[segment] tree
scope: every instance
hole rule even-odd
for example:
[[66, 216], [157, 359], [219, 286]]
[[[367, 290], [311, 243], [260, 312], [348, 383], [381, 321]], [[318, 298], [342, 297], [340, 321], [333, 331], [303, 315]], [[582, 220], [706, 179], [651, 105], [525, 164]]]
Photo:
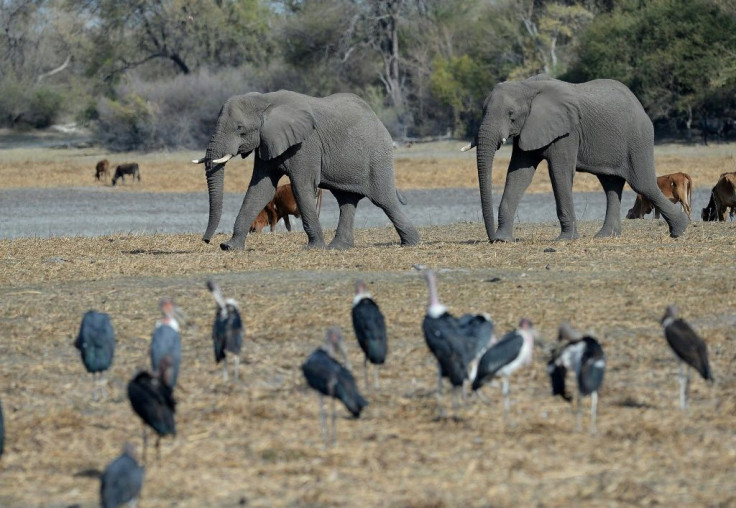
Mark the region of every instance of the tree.
[[572, 80], [581, 81], [602, 77], [617, 79], [628, 85], [637, 96], [653, 120], [683, 118], [690, 125], [694, 116], [720, 114], [735, 107], [734, 100], [736, 89], [736, 17], [722, 9], [719, 2], [707, 0], [654, 0], [646, 3], [630, 2], [596, 19], [584, 35], [579, 50], [577, 62], [567, 77]]

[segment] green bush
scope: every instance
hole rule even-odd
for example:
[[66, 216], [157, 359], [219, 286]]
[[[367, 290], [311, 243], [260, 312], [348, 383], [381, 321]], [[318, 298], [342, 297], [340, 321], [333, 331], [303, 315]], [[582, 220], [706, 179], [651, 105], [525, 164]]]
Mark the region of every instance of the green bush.
[[27, 112], [24, 115], [24, 120], [30, 124], [33, 128], [46, 128], [51, 126], [57, 119], [60, 115], [64, 98], [62, 94], [47, 87], [39, 87], [33, 91], [31, 95]]

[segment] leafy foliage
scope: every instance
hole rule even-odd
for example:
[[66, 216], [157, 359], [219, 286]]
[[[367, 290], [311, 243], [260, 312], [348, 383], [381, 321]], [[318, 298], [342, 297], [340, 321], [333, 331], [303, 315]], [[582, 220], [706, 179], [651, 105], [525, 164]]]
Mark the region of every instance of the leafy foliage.
[[114, 0], [5, 0], [0, 11], [0, 126], [45, 126], [67, 115], [99, 127], [99, 140], [111, 149], [177, 147], [202, 147], [226, 94], [283, 88], [318, 96], [350, 91], [364, 97], [395, 136], [474, 136], [485, 96], [496, 83], [509, 79], [523, 79], [542, 71], [574, 82], [604, 77], [618, 79], [631, 87], [655, 122], [696, 124], [698, 116], [736, 116], [736, 3], [732, 0], [427, 0], [177, 0], [119, 2]]

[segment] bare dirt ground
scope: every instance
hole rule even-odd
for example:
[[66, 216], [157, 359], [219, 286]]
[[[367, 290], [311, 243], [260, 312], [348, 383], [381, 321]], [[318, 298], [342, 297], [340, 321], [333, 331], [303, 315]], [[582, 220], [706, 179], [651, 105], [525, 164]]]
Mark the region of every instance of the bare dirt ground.
[[[7, 427], [6, 451], [0, 462], [0, 506], [96, 507], [99, 482], [77, 473], [103, 468], [129, 439], [140, 448], [140, 424], [125, 398], [125, 385], [138, 367], [145, 367], [158, 298], [172, 295], [192, 320], [184, 335], [183, 371], [178, 389], [177, 439], [163, 441], [161, 462], [149, 460], [141, 506], [388, 506], [405, 507], [480, 506], [733, 506], [736, 502], [733, 473], [736, 462], [736, 276], [732, 266], [736, 249], [735, 223], [693, 225], [683, 239], [669, 239], [663, 223], [636, 220], [623, 238], [593, 240], [598, 223], [583, 223], [580, 241], [554, 244], [557, 225], [520, 225], [517, 244], [487, 244], [481, 225], [467, 224], [421, 228], [422, 245], [401, 249], [391, 228], [357, 230], [355, 249], [346, 252], [304, 251], [302, 234], [251, 235], [245, 252], [224, 253], [193, 235], [106, 236], [94, 238], [24, 239], [0, 241], [0, 389]], [[435, 366], [420, 329], [427, 298], [426, 286], [413, 263], [438, 269], [440, 295], [452, 312], [489, 311], [501, 333], [511, 328], [522, 314], [531, 317], [548, 344], [562, 319], [597, 334], [609, 360], [600, 402], [598, 436], [575, 432], [570, 405], [549, 395], [544, 348], [536, 349], [534, 364], [512, 377], [512, 418], [505, 424], [498, 386], [484, 389], [490, 405], [476, 401], [459, 411], [460, 420], [436, 419]], [[391, 352], [378, 391], [364, 391], [370, 404], [358, 421], [339, 408], [338, 447], [324, 450], [319, 429], [317, 396], [306, 388], [299, 367], [330, 325], [339, 324], [346, 333], [351, 361], [362, 388], [362, 359], [349, 324], [352, 287], [356, 278], [363, 277], [386, 314]], [[708, 344], [717, 383], [712, 388], [694, 377], [689, 412], [677, 410], [677, 371], [658, 322], [666, 304], [675, 302]], [[211, 275], [242, 304], [247, 330], [242, 381], [225, 383], [213, 362], [209, 335], [214, 306], [203, 282]], [[82, 314], [91, 307], [111, 313], [119, 341], [106, 402], [92, 403], [90, 382], [72, 345]]]
[[[129, 440], [141, 449], [141, 425], [126, 399], [125, 386], [138, 367], [147, 367], [149, 342], [161, 296], [173, 296], [191, 319], [183, 334], [184, 359], [177, 395], [177, 438], [163, 440], [161, 462], [149, 455], [141, 507], [324, 506], [452, 507], [461, 506], [736, 506], [736, 270], [736, 223], [693, 223], [681, 239], [670, 239], [663, 221], [627, 221], [622, 238], [593, 239], [601, 221], [582, 222], [579, 241], [556, 243], [558, 224], [519, 224], [515, 244], [487, 244], [482, 224], [460, 223], [421, 227], [422, 244], [402, 249], [392, 228], [356, 229], [356, 249], [338, 252], [305, 250], [303, 233], [250, 234], [245, 252], [221, 252], [216, 245], [228, 236], [220, 234], [207, 246], [197, 234], [110, 235], [86, 237], [0, 239], [0, 394], [6, 422], [6, 449], [0, 461], [0, 507], [97, 507], [99, 482], [82, 473], [103, 468]], [[438, 270], [440, 296], [452, 312], [490, 312], [500, 334], [512, 328], [522, 315], [530, 317], [549, 346], [562, 319], [599, 337], [607, 356], [607, 370], [600, 399], [598, 434], [576, 433], [570, 405], [550, 396], [545, 347], [536, 348], [533, 365], [513, 375], [511, 419], [505, 423], [498, 385], [484, 388], [491, 405], [472, 399], [455, 418], [436, 418], [436, 366], [420, 332], [428, 292], [414, 263]], [[322, 446], [316, 394], [306, 387], [299, 366], [322, 341], [327, 326], [342, 326], [358, 382], [363, 389], [362, 357], [351, 329], [350, 312], [353, 284], [361, 276], [386, 314], [390, 338], [389, 358], [378, 391], [363, 390], [370, 404], [357, 421], [339, 406], [338, 446], [327, 450]], [[41, 151], [3, 150], [0, 159], [0, 184], [3, 188], [93, 185], [94, 162], [103, 154], [94, 149]], [[658, 322], [669, 303], [675, 303], [707, 343], [716, 380], [712, 387], [693, 376], [690, 411], [677, 409], [677, 368]], [[214, 363], [209, 331], [215, 307], [204, 283], [213, 276], [227, 293], [240, 301], [247, 329], [241, 381], [225, 383]], [[396, 176], [401, 188], [473, 187], [474, 162], [454, 156], [455, 143], [425, 151], [421, 145], [400, 149]], [[91, 402], [91, 383], [72, 344], [84, 311], [92, 308], [111, 313], [118, 340], [105, 403]], [[199, 154], [140, 155], [144, 191], [203, 191], [201, 169], [181, 163]], [[658, 169], [689, 170], [697, 185], [735, 167], [731, 148], [719, 144], [712, 148], [658, 147]], [[244, 169], [228, 170], [230, 191], [243, 191], [250, 161], [237, 161]], [[499, 159], [493, 181], [501, 184], [506, 163]], [[545, 191], [546, 171], [539, 171], [534, 184]], [[113, 165], [133, 157], [108, 155]]]

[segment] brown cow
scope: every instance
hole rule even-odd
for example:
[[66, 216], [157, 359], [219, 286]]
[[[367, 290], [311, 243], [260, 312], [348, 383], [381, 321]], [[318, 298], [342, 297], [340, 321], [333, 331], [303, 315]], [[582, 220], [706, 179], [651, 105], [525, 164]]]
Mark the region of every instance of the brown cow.
[[[674, 204], [680, 202], [689, 219], [691, 216], [691, 205], [692, 181], [689, 175], [685, 173], [679, 172], [658, 177], [657, 182], [658, 186], [664, 195]], [[647, 214], [654, 210], [655, 214], [655, 218], [659, 219], [659, 212], [648, 199], [640, 194], [637, 195], [634, 205], [627, 213], [626, 218], [631, 219], [642, 218]]]
[[[291, 232], [291, 227], [288, 216], [292, 215], [299, 219], [300, 213], [293, 194], [291, 184], [286, 184], [277, 187], [274, 197], [259, 214], [250, 228], [250, 232], [260, 232], [266, 225], [270, 225], [270, 230], [273, 232], [278, 221], [283, 218], [287, 230]], [[321, 210], [322, 194], [322, 189], [318, 189], [316, 197], [317, 214], [319, 215]]]
[[726, 221], [726, 209], [730, 207], [730, 217], [733, 218], [736, 213], [736, 172], [730, 172], [728, 173], [723, 173], [714, 187], [713, 187], [708, 205], [702, 209], [701, 216], [703, 221]]
[[96, 165], [95, 173], [95, 177], [99, 182], [103, 175], [106, 183], [109, 175], [109, 171], [110, 165], [108, 159], [101, 159]]

